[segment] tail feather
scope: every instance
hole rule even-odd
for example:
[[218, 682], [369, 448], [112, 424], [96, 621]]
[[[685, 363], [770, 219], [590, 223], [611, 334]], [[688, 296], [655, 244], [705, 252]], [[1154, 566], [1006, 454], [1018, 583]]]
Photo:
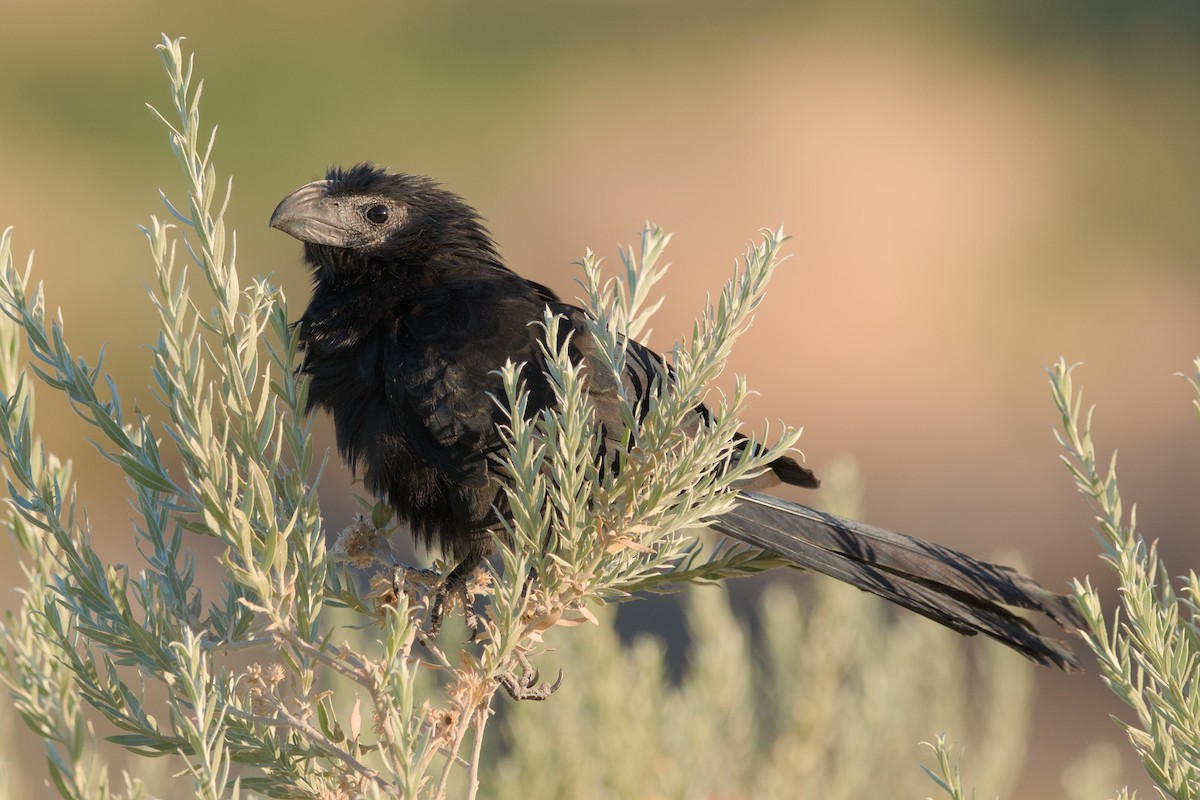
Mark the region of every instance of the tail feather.
[[1052, 592], [1012, 568], [981, 561], [949, 548], [753, 492], [743, 492], [738, 507], [709, 524], [719, 532], [788, 558], [798, 567], [812, 569], [880, 596], [967, 635], [985, 633], [1040, 664], [1056, 666], [1070, 672], [1080, 667], [1069, 648], [1038, 633], [1029, 622], [1003, 606], [1014, 606], [1044, 613], [1068, 632], [1083, 626], [1083, 620], [1069, 598]]

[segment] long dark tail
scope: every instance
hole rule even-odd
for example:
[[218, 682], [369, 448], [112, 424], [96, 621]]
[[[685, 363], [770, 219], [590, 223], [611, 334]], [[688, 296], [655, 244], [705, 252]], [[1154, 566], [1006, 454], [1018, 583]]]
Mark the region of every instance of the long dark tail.
[[1069, 597], [1052, 592], [1011, 568], [981, 561], [949, 548], [754, 492], [742, 492], [738, 507], [709, 524], [716, 531], [783, 556], [799, 567], [812, 569], [887, 599], [968, 636], [983, 632], [1040, 664], [1056, 666], [1068, 672], [1079, 669], [1079, 662], [1067, 647], [1038, 633], [1029, 622], [1003, 607], [1007, 605], [1042, 612], [1069, 632], [1082, 627], [1084, 623]]

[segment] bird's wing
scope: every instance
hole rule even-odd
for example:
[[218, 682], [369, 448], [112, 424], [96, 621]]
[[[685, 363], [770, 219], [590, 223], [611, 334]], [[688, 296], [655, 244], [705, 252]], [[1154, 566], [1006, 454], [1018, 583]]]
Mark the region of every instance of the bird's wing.
[[[390, 354], [382, 360], [388, 402], [396, 419], [400, 421], [417, 454], [468, 486], [487, 483], [489, 458], [500, 445], [496, 425], [504, 419], [494, 398], [503, 398], [503, 384], [498, 372], [507, 361], [531, 363], [536, 357], [541, 330], [527, 321], [541, 317], [537, 307], [545, 303], [506, 283], [471, 281], [427, 291], [397, 314], [397, 329]], [[532, 386], [531, 390], [541, 393], [541, 386]]]
[[[595, 341], [587, 332], [586, 314], [582, 309], [555, 303], [552, 308], [570, 321], [573, 333], [572, 359], [588, 367], [588, 393], [599, 422], [603, 427], [606, 438], [611, 441], [622, 437], [629, 423], [625, 418], [630, 411], [641, 421], [648, 414], [658, 381], [672, 373], [672, 369], [659, 354], [634, 339], [626, 341], [624, 366], [619, 383], [607, 368]], [[743, 488], [764, 488], [781, 483], [813, 488], [819, 486], [819, 482], [811, 471], [789, 456], [783, 456], [772, 462], [771, 469]], [[683, 432], [694, 435], [711, 422], [712, 412], [701, 403], [695, 409]], [[739, 450], [752, 446], [748, 439], [738, 434], [735, 445]], [[621, 388], [633, 406], [628, 412], [621, 398]]]

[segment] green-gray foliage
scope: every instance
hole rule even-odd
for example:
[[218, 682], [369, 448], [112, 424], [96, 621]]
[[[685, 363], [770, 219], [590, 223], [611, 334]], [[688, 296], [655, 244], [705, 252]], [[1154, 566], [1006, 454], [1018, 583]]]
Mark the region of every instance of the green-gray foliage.
[[[1136, 722], [1119, 721], [1150, 777], [1170, 797], [1188, 800], [1200, 797], [1200, 678], [1200, 628], [1197, 624], [1197, 603], [1200, 598], [1200, 580], [1192, 569], [1181, 579], [1182, 591], [1177, 594], [1164, 564], [1159, 560], [1155, 542], [1147, 544], [1136, 529], [1136, 507], [1126, 517], [1117, 483], [1115, 453], [1104, 470], [1098, 460], [1091, 434], [1092, 409], [1082, 414], [1082, 393], [1074, 390], [1071, 378], [1072, 369], [1060, 360], [1050, 372], [1054, 398], [1063, 421], [1059, 440], [1066, 452], [1063, 457], [1079, 489], [1094, 514], [1104, 562], [1114, 569], [1120, 580], [1120, 606], [1107, 619], [1098, 594], [1087, 579], [1075, 582], [1075, 592], [1089, 629], [1084, 638], [1099, 659], [1103, 678], [1113, 692], [1134, 710]], [[1197, 373], [1188, 379], [1200, 396], [1200, 360], [1196, 360]]]
[[[1113, 692], [1135, 712], [1136, 722], [1116, 719], [1161, 795], [1181, 800], [1200, 798], [1200, 696], [1196, 691], [1200, 678], [1200, 626], [1197, 622], [1200, 581], [1193, 569], [1179, 579], [1183, 589], [1178, 594], [1153, 542], [1148, 544], [1136, 529], [1136, 507], [1126, 516], [1117, 481], [1115, 451], [1106, 468], [1099, 461], [1092, 435], [1093, 408], [1083, 411], [1082, 392], [1074, 390], [1071, 367], [1061, 360], [1048, 370], [1053, 398], [1061, 418], [1061, 431], [1055, 433], [1064, 451], [1062, 458], [1097, 522], [1096, 534], [1102, 546], [1101, 558], [1119, 577], [1119, 607], [1106, 614], [1099, 594], [1088, 579], [1074, 581], [1075, 596], [1088, 627], [1081, 635], [1098, 659], [1103, 680]], [[1063, 777], [1071, 797], [1085, 797], [1085, 790], [1096, 790], [1112, 759], [1095, 750]], [[934, 746], [939, 763], [929, 774], [952, 799], [965, 798], [956, 768], [941, 737]], [[1200, 363], [1197, 358], [1194, 375], [1186, 376], [1200, 398]], [[1112, 795], [1119, 800], [1126, 800], [1132, 795], [1123, 787]], [[1194, 403], [1200, 413], [1200, 399]]]

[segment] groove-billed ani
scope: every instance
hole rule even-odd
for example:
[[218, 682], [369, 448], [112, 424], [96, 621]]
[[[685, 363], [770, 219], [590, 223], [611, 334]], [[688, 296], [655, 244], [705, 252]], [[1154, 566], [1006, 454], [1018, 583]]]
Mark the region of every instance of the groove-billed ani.
[[[311, 377], [308, 408], [323, 408], [333, 414], [338, 447], [347, 462], [361, 471], [367, 489], [388, 502], [422, 542], [435, 545], [461, 562], [446, 582], [465, 577], [490, 551], [496, 510], [505, 507], [503, 449], [497, 427], [504, 417], [493, 398], [504, 396], [497, 371], [508, 361], [524, 364], [532, 412], [553, 402], [540, 355], [541, 322], [546, 307], [568, 319], [574, 359], [598, 364], [582, 310], [561, 301], [551, 290], [508, 270], [474, 209], [427, 178], [386, 172], [365, 163], [346, 170], [338, 168], [289, 194], [275, 210], [269, 224], [302, 241], [315, 284], [311, 303], [300, 320], [304, 372]], [[1041, 611], [1068, 630], [1081, 623], [1071, 602], [1012, 569], [980, 561], [948, 548], [745, 490], [734, 510], [710, 523], [716, 530], [878, 595], [965, 634], [986, 633], [1037, 662], [1072, 670], [1078, 663], [1067, 648], [1039, 634], [1004, 605]], [[613, 377], [599, 368], [588, 370], [590, 398], [605, 429], [617, 438], [622, 430]], [[632, 341], [623, 382], [634, 391], [646, 391], [657, 371], [657, 355]], [[814, 474], [790, 458], [780, 458], [760, 486], [779, 482], [816, 488]]]

